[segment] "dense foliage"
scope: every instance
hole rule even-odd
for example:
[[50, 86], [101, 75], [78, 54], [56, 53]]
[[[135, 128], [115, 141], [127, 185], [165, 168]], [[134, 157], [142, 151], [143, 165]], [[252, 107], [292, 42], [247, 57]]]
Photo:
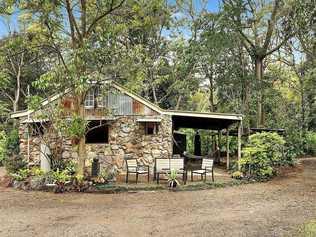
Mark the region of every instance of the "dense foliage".
[[281, 136], [276, 133], [270, 133], [265, 132], [261, 133], [257, 133], [249, 137], [249, 141], [247, 145], [242, 149], [243, 155], [239, 162], [241, 166], [241, 170], [246, 174], [251, 177], [259, 178], [267, 178], [271, 177], [276, 174], [276, 168], [281, 166], [293, 164], [293, 160], [287, 158], [284, 154], [284, 148], [285, 140]]
[[[0, 32], [0, 129], [7, 132], [17, 125], [8, 121], [8, 113], [38, 106], [41, 99], [54, 93], [63, 91], [67, 88], [73, 89], [75, 97], [74, 119], [64, 126], [68, 127], [68, 135], [79, 140], [76, 144], [79, 156], [79, 172], [83, 175], [86, 153], [84, 142], [85, 116], [80, 107], [90, 86], [89, 81], [101, 82], [110, 78], [119, 82], [165, 109], [193, 110], [207, 112], [231, 112], [244, 114], [244, 128], [257, 127], [286, 128], [286, 157], [315, 154], [315, 138], [316, 108], [315, 103], [316, 80], [315, 5], [313, 0], [235, 0], [207, 1], [183, 0], [179, 1], [157, 0], [148, 1], [144, 0], [60, 1], [17, 1], [5, 0], [0, 3], [1, 28], [6, 29]], [[208, 153], [212, 132], [201, 132], [203, 153]], [[230, 137], [232, 146], [231, 152], [235, 151], [235, 139]], [[191, 142], [195, 131], [188, 131]], [[51, 121], [61, 121], [57, 116], [53, 115]]]

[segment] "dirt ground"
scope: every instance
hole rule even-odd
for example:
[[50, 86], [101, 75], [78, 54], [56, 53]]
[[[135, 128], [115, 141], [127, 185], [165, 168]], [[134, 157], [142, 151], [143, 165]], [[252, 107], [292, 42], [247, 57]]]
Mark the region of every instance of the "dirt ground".
[[306, 159], [302, 161], [304, 169], [289, 173], [284, 177], [280, 177], [266, 183], [251, 184], [227, 188], [200, 191], [184, 192], [170, 192], [166, 191], [112, 194], [80, 194], [76, 193], [60, 194], [18, 191], [8, 188], [0, 188], [0, 236], [154, 236], [261, 236], [297, 236], [297, 229], [305, 222], [316, 219], [316, 159]]

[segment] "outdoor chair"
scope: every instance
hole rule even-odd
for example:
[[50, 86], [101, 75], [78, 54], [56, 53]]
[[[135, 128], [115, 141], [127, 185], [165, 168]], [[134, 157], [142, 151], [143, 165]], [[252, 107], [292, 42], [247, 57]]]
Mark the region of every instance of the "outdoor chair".
[[169, 159], [163, 158], [156, 158], [155, 161], [155, 170], [154, 177], [156, 178], [157, 182], [157, 184], [159, 184], [160, 176], [160, 174], [167, 174], [165, 173], [170, 172], [170, 166]]
[[138, 176], [141, 175], [146, 175], [147, 173], [147, 180], [149, 183], [149, 166], [145, 165], [139, 165], [137, 161], [137, 159], [125, 159], [126, 163], [126, 183], [128, 183], [129, 174], [131, 173], [136, 174], [136, 185], [138, 182]]
[[160, 178], [160, 174], [168, 174], [172, 171], [170, 170], [176, 170], [178, 174], [182, 174], [182, 178], [185, 185], [186, 181], [186, 173], [184, 169], [184, 159], [180, 158], [169, 159], [163, 158], [156, 158], [155, 161], [155, 170], [154, 177], [156, 178], [157, 182], [157, 184], [159, 184]]
[[206, 180], [206, 175], [209, 173], [213, 174], [212, 175], [212, 180], [214, 183], [214, 174], [213, 163], [214, 163], [213, 159], [205, 159], [205, 157], [202, 161], [202, 164], [201, 169], [197, 170], [192, 170], [191, 173], [191, 181], [193, 181], [193, 175], [196, 174], [200, 174], [201, 176], [201, 180], [203, 180], [203, 175], [204, 177], [204, 183]]

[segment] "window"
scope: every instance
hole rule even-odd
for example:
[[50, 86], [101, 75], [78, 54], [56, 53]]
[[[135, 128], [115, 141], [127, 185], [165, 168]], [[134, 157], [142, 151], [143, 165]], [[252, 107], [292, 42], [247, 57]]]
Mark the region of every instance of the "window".
[[97, 120], [99, 121], [90, 121], [87, 128], [88, 130], [85, 137], [86, 141], [86, 144], [103, 144], [108, 143], [109, 132], [109, 128], [105, 121], [101, 121]]
[[158, 123], [152, 122], [146, 122], [145, 125], [145, 134], [147, 135], [151, 135], [158, 134], [158, 127], [159, 127]]
[[89, 90], [88, 91], [86, 95], [85, 101], [84, 103], [85, 107], [90, 108], [94, 108], [94, 89], [92, 88]]
[[84, 104], [86, 108], [94, 108], [96, 104], [99, 107], [107, 107], [107, 96], [100, 92], [100, 88], [99, 87], [96, 87], [92, 88], [87, 92]]
[[101, 94], [100, 88], [96, 88], [95, 91], [95, 97], [97, 102], [97, 106], [100, 107], [107, 107], [107, 96], [102, 93]]
[[45, 124], [38, 122], [30, 124], [29, 123], [30, 135], [33, 136], [42, 136], [44, 135], [45, 125], [47, 124], [43, 123]]

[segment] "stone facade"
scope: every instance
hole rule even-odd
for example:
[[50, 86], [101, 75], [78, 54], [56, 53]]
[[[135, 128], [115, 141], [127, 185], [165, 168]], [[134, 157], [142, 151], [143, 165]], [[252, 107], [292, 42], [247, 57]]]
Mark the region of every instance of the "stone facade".
[[[125, 165], [124, 158], [126, 156], [133, 158], [137, 158], [140, 163], [153, 166], [155, 158], [170, 158], [172, 155], [172, 120], [170, 115], [161, 115], [161, 121], [158, 127], [158, 134], [145, 135], [145, 123], [136, 121], [139, 118], [143, 118], [143, 116], [138, 116], [132, 115], [130, 116], [117, 116], [115, 119], [108, 122], [109, 126], [109, 140], [108, 144], [86, 144], [87, 157], [86, 164], [89, 168], [94, 157], [99, 159], [101, 167], [110, 166], [115, 166], [120, 170], [124, 170]], [[61, 151], [60, 152], [63, 159], [69, 159], [78, 160], [78, 155], [75, 148], [69, 139], [63, 139], [62, 143], [59, 142]], [[32, 136], [30, 139], [30, 162], [37, 166], [40, 162], [40, 146], [41, 138], [37, 136]], [[20, 148], [21, 152], [25, 157], [27, 154], [27, 138], [26, 134], [27, 124], [20, 124]], [[57, 142], [53, 141], [48, 143], [56, 148]]]

